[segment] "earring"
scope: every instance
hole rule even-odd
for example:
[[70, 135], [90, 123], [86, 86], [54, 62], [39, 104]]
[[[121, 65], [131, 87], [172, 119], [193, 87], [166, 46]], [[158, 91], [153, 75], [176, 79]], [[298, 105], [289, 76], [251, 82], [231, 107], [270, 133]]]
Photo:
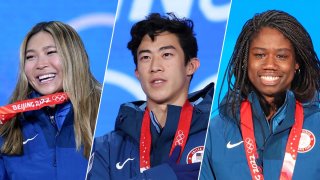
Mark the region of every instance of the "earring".
[[296, 70], [295, 73], [295, 74], [299, 75], [301, 71], [300, 72], [300, 68]]

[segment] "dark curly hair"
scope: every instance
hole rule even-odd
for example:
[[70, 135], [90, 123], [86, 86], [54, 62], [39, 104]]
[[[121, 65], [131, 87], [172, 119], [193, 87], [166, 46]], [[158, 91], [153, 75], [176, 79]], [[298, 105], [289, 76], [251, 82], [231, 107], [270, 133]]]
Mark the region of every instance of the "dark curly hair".
[[133, 25], [130, 32], [131, 36], [131, 40], [128, 42], [127, 47], [131, 52], [134, 58], [134, 62], [137, 68], [137, 50], [144, 36], [148, 35], [153, 41], [156, 36], [163, 32], [167, 31], [176, 35], [183, 50], [185, 58], [185, 65], [189, 62], [191, 58], [197, 57], [198, 48], [197, 41], [195, 37], [195, 34], [193, 30], [194, 25], [192, 20], [183, 18], [184, 19], [180, 19], [175, 16], [174, 13], [167, 13], [167, 16], [162, 16], [158, 13], [152, 13], [144, 20], [140, 21]]

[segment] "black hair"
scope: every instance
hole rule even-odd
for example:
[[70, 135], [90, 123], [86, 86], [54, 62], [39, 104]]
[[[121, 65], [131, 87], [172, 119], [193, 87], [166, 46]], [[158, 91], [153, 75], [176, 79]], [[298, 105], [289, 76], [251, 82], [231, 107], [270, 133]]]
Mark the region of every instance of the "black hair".
[[[223, 83], [227, 77], [228, 87], [228, 91], [226, 101], [226, 107], [231, 109], [233, 116], [236, 117], [236, 109], [239, 108], [242, 98], [247, 98], [248, 94], [253, 91], [256, 91], [259, 97], [260, 104], [262, 102], [262, 107], [266, 114], [269, 114], [270, 107], [267, 105], [265, 99], [261, 96], [259, 94], [251, 83], [248, 78], [247, 70], [248, 64], [249, 48], [252, 41], [262, 28], [267, 27], [274, 28], [283, 34], [291, 43], [294, 48], [296, 61], [299, 65], [299, 69], [291, 83], [291, 89], [295, 95], [296, 99], [301, 102], [306, 102], [311, 100], [320, 88], [320, 62], [314, 49], [312, 41], [310, 36], [304, 27], [300, 24], [296, 18], [285, 12], [277, 10], [270, 10], [256, 15], [245, 23], [238, 38], [228, 65], [227, 70], [224, 75]], [[220, 101], [220, 94], [219, 97], [219, 105]]]
[[194, 25], [192, 20], [184, 18], [180, 19], [175, 16], [174, 13], [167, 13], [167, 16], [162, 16], [158, 13], [151, 13], [145, 20], [140, 21], [133, 25], [130, 32], [131, 36], [131, 40], [128, 42], [127, 47], [131, 52], [133, 56], [135, 64], [137, 68], [137, 50], [144, 36], [148, 35], [153, 41], [156, 36], [163, 32], [167, 31], [176, 35], [183, 50], [185, 58], [185, 65], [189, 62], [191, 58], [197, 57], [198, 48], [197, 41], [195, 37], [195, 34], [193, 30]]

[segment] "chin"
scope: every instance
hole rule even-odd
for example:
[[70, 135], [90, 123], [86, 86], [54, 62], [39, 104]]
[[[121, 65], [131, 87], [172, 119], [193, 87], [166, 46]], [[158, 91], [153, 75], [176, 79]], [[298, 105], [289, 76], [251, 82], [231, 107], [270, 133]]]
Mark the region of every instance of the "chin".
[[56, 93], [62, 91], [61, 89], [60, 91], [58, 90], [52, 89], [54, 90], [46, 89], [39, 89], [41, 90], [36, 90], [37, 92], [43, 95], [47, 95]]
[[157, 104], [161, 104], [166, 103], [167, 99], [162, 96], [154, 97], [155, 96], [148, 98], [148, 101], [151, 101]]
[[286, 91], [260, 91], [260, 95], [261, 94], [268, 97], [275, 97], [275, 98], [284, 94]]

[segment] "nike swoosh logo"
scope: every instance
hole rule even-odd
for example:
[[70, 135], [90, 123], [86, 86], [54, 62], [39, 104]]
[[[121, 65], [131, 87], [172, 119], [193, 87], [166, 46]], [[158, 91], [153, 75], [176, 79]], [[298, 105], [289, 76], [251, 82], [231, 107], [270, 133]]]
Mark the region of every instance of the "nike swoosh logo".
[[24, 141], [23, 140], [23, 145], [27, 144], [28, 142], [33, 140], [39, 135], [37, 134], [32, 138], [30, 138]]
[[241, 144], [242, 142], [243, 144], [243, 141], [237, 142], [239, 143], [231, 144], [231, 141], [229, 141], [227, 145], [227, 148], [230, 149], [235, 147]]
[[121, 166], [120, 163], [119, 161], [116, 165], [116, 168], [119, 170], [121, 170], [124, 166], [129, 160], [134, 160], [134, 158], [127, 158], [129, 159], [125, 159], [127, 160], [123, 162]]

